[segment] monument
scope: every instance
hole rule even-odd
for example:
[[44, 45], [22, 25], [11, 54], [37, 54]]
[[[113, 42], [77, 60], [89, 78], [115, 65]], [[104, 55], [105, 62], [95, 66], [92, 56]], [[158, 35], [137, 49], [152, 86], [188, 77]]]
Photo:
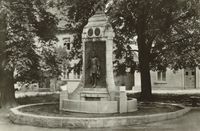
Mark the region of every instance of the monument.
[[77, 88], [71, 91], [70, 90], [62, 91], [60, 95], [60, 110], [73, 112], [92, 113], [121, 113], [132, 112], [137, 110], [137, 100], [135, 99], [128, 100], [126, 95], [125, 88], [116, 87], [114, 82], [113, 67], [113, 42], [114, 34], [113, 30], [111, 26], [108, 22], [106, 15], [102, 11], [97, 11], [97, 13], [89, 19], [88, 24], [84, 28], [82, 36], [83, 48], [83, 76], [81, 81]]

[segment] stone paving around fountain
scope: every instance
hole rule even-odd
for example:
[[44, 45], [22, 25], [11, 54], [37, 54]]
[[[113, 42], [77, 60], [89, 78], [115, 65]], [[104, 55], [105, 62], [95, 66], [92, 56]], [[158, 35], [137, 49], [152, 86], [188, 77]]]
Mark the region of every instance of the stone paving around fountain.
[[0, 131], [199, 131], [200, 127], [199, 123], [200, 119], [200, 109], [195, 109], [183, 116], [176, 119], [166, 121], [156, 122], [148, 124], [142, 125], [138, 125], [122, 127], [103, 128], [97, 129], [99, 128], [93, 129], [68, 129], [50, 128], [45, 128], [37, 127], [22, 125], [15, 125], [10, 122], [7, 118], [7, 113], [0, 110]]

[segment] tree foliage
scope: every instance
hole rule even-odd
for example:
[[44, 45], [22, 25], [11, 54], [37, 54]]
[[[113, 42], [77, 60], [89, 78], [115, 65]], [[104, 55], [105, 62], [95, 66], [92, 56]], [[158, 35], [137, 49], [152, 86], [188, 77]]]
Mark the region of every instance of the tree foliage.
[[[115, 44], [113, 53], [114, 53], [115, 60], [113, 62], [114, 66], [114, 70], [116, 73], [116, 75], [124, 75], [128, 72], [130, 73], [134, 73], [138, 66], [138, 64], [136, 62], [135, 56], [137, 56], [137, 51], [132, 49], [131, 44], [136, 44], [133, 39], [126, 39], [123, 37], [117, 34], [115, 34], [114, 40], [114, 44]], [[130, 71], [129, 69], [130, 67]]]
[[[51, 15], [51, 13], [45, 11], [45, 8], [42, 8], [42, 4], [41, 1], [37, 0], [33, 1], [21, 0], [17, 0], [19, 1], [15, 1], [3, 2], [6, 4], [5, 6], [7, 13], [6, 19], [7, 27], [7, 39], [5, 43], [6, 44], [6, 48], [3, 53], [5, 53], [7, 57], [5, 65], [5, 69], [10, 70], [16, 69], [17, 71], [17, 76], [20, 76], [21, 80], [26, 79], [27, 77], [28, 80], [33, 79], [38, 79], [38, 73], [40, 65], [39, 64], [40, 57], [41, 57], [39, 53], [37, 52], [38, 48], [35, 41], [35, 37], [38, 36], [43, 43], [50, 41], [55, 39], [56, 20], [55, 16]], [[44, 46], [39, 47], [43, 49]]]
[[[40, 65], [41, 55], [38, 51], [42, 50], [43, 46], [39, 47], [36, 45], [35, 38], [39, 37], [40, 42], [44, 44], [49, 42], [55, 40], [55, 33], [57, 21], [56, 17], [51, 14], [51, 13], [46, 11], [46, 5], [45, 1], [39, 0], [1, 0], [0, 3], [1, 8], [0, 15], [0, 20], [3, 24], [0, 25], [1, 32], [1, 36], [5, 37], [0, 37], [1, 41], [0, 46], [1, 46], [0, 59], [0, 78], [6, 78], [0, 80], [1, 102], [2, 106], [12, 104], [11, 102], [14, 102], [14, 85], [15, 81], [35, 81], [39, 79], [40, 69]], [[14, 79], [14, 70], [17, 72]]]
[[199, 65], [199, 48], [200, 50], [199, 37], [199, 28], [199, 0], [187, 0], [189, 1], [181, 0], [119, 0], [121, 1], [114, 0], [109, 8], [107, 13], [110, 17], [110, 21], [115, 31], [118, 35], [126, 40], [131, 39], [135, 36], [137, 36], [137, 40], [139, 56], [139, 64], [141, 75], [142, 96], [145, 97], [151, 96], [151, 90], [150, 69], [155, 70], [164, 70], [168, 67], [175, 70], [180, 69], [187, 67], [195, 67]]
[[[156, 1], [152, 0], [145, 1], [131, 0], [132, 1], [124, 0], [114, 2], [112, 9], [109, 14], [111, 22], [116, 33], [125, 39], [130, 39], [143, 33], [145, 41], [144, 40], [146, 49], [151, 53], [149, 58], [151, 69], [158, 70], [164, 68], [169, 67], [173, 69], [178, 69], [193, 66], [197, 66], [199, 62], [197, 55], [199, 50], [199, 24], [199, 14], [198, 10], [199, 4], [197, 1], [161, 0]], [[143, 29], [143, 32], [140, 31]]]

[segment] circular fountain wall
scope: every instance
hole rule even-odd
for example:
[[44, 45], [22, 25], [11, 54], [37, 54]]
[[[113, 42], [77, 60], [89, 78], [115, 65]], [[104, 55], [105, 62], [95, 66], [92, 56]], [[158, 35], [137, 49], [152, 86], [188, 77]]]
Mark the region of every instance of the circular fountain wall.
[[[45, 127], [64, 128], [88, 128], [109, 127], [126, 126], [130, 125], [139, 124], [143, 124], [147, 123], [176, 118], [183, 115], [189, 111], [191, 109], [180, 105], [175, 104], [171, 104], [155, 103], [156, 104], [148, 107], [146, 107], [143, 105], [140, 107], [139, 105], [139, 110], [135, 112], [129, 113], [125, 113], [119, 114], [121, 113], [107, 114], [94, 114], [76, 113], [64, 112], [60, 112], [58, 108], [58, 104], [52, 103], [42, 103], [40, 104], [36, 104], [20, 106], [15, 108], [12, 108], [9, 117], [12, 122], [18, 124], [23, 124], [28, 125]], [[156, 111], [160, 110], [158, 109], [163, 109], [163, 111], [158, 112], [149, 111], [152, 108], [156, 108]], [[145, 111], [144, 109], [143, 112], [139, 112], [141, 107], [145, 107]], [[166, 111], [166, 107], [170, 109], [175, 108], [175, 110], [172, 110]], [[56, 107], [56, 112], [55, 109], [51, 106]], [[43, 112], [41, 108], [45, 108]]]

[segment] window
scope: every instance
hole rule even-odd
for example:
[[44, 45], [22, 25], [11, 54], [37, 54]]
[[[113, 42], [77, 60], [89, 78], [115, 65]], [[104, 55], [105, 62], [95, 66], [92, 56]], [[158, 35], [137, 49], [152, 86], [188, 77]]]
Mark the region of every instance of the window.
[[160, 81], [166, 81], [166, 71], [158, 71], [157, 74], [157, 80]]
[[195, 74], [194, 70], [192, 73], [193, 77]]

